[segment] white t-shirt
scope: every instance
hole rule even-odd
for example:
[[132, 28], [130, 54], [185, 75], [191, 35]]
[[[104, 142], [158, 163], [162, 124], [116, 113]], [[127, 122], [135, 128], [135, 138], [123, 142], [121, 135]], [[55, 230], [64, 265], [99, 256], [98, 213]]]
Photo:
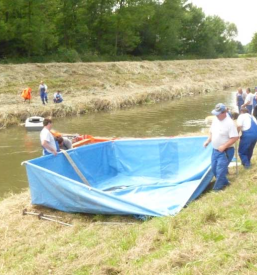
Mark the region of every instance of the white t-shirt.
[[45, 90], [46, 93], [48, 88], [46, 84], [41, 84], [39, 86], [39, 90], [40, 90], [42, 86], [43, 88], [44, 86]]
[[[45, 139], [49, 144], [50, 146], [56, 150], [57, 150], [55, 140], [53, 136], [50, 131], [46, 128], [44, 127], [41, 132], [40, 135], [41, 145]], [[45, 148], [47, 152], [52, 153], [52, 152]]]
[[252, 117], [254, 121], [257, 125], [257, 122], [255, 118], [256, 117], [254, 117], [247, 113], [243, 114], [240, 114], [237, 120], [237, 125], [238, 127], [242, 127], [242, 131], [245, 131], [250, 129], [251, 125], [251, 119]]
[[227, 114], [225, 120], [224, 118], [221, 122], [217, 117], [214, 118], [211, 126], [210, 131], [212, 135], [212, 145], [214, 149], [218, 149], [220, 146], [225, 144], [229, 139], [234, 137], [238, 137], [238, 132], [235, 124], [228, 114]]
[[247, 95], [245, 99], [245, 105], [248, 101], [249, 102], [251, 103], [247, 105], [253, 105], [253, 99], [254, 95], [251, 93], [247, 94]]

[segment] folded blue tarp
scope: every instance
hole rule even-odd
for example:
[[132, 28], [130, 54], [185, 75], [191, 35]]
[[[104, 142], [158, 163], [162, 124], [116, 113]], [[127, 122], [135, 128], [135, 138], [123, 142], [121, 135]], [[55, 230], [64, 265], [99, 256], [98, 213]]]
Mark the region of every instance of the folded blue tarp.
[[50, 155], [25, 162], [31, 192], [32, 204], [45, 206], [68, 212], [80, 212], [98, 214], [140, 215], [155, 216], [173, 215], [179, 212], [187, 203], [196, 198], [203, 192], [213, 177], [210, 167], [211, 159], [211, 147], [204, 149], [202, 144], [207, 137], [189, 137], [183, 138], [134, 139], [128, 140], [118, 140], [84, 146], [67, 151], [70, 156], [89, 183], [90, 187], [86, 186], [77, 174], [62, 152], [56, 156]]

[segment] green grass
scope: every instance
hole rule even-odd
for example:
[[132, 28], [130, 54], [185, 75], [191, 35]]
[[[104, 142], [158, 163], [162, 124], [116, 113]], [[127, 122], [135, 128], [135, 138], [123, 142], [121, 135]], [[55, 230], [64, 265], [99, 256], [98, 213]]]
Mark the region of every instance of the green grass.
[[[60, 215], [65, 221], [74, 223], [74, 227], [70, 228], [40, 220], [30, 216], [21, 216], [20, 209], [25, 207], [30, 208], [28, 191], [19, 195], [15, 195], [0, 202], [1, 216], [0, 233], [2, 237], [0, 245], [0, 274], [17, 274], [21, 275], [40, 274], [72, 275], [101, 274], [172, 274], [176, 275], [195, 274], [225, 274], [257, 274], [257, 213], [256, 209], [257, 193], [256, 178], [257, 174], [256, 157], [253, 167], [246, 171], [240, 166], [238, 178], [235, 174], [235, 170], [231, 170], [229, 175], [232, 185], [224, 191], [218, 192], [207, 192], [174, 217], [153, 218], [145, 222], [140, 222], [128, 217], [92, 215], [68, 214], [37, 207], [33, 210]], [[124, 224], [124, 222], [134, 222], [135, 224]], [[108, 221], [113, 223], [105, 225]], [[121, 222], [117, 226], [116, 222]]]

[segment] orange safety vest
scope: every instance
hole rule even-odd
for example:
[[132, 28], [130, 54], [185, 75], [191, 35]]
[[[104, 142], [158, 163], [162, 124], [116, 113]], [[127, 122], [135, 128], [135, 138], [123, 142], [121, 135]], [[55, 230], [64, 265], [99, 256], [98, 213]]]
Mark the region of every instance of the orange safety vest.
[[21, 95], [26, 101], [27, 99], [30, 100], [31, 98], [31, 93], [32, 89], [28, 87], [29, 88], [27, 88], [22, 91], [22, 95]]

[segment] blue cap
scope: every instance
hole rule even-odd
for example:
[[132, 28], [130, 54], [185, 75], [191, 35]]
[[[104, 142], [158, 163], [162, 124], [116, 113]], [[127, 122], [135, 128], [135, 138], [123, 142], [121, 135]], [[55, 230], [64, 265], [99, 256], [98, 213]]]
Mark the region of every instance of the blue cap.
[[221, 114], [222, 113], [226, 111], [226, 106], [222, 103], [220, 103], [216, 105], [215, 108], [211, 113], [216, 116]]

